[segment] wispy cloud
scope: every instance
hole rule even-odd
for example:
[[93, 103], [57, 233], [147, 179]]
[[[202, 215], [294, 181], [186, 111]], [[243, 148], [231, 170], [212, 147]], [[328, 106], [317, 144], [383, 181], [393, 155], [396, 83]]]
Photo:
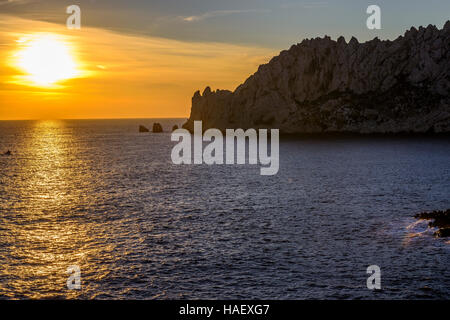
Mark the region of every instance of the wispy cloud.
[[329, 6], [329, 3], [324, 1], [316, 1], [318, 2], [314, 2], [288, 3], [282, 4], [281, 7], [282, 9], [286, 9], [299, 8], [308, 9], [323, 8]]
[[181, 17], [183, 21], [189, 22], [193, 22], [200, 21], [206, 19], [211, 18], [236, 14], [253, 13], [265, 13], [270, 12], [270, 10], [264, 9], [249, 9], [245, 10], [219, 10], [211, 11], [198, 15], [191, 16]]
[[0, 6], [5, 5], [17, 5], [26, 4], [31, 2], [35, 2], [35, 0], [0, 0]]
[[[59, 24], [36, 21], [0, 14], [0, 105], [0, 119], [41, 118], [48, 114], [59, 118], [150, 117], [183, 117], [189, 115], [191, 97], [195, 91], [208, 85], [214, 88], [228, 89], [232, 90], [256, 70], [259, 65], [265, 62], [277, 52], [273, 49], [244, 45], [235, 45], [223, 43], [181, 41], [157, 37], [132, 35], [114, 32], [98, 28], [84, 27], [82, 32], [74, 32]], [[47, 89], [28, 87], [15, 80], [24, 75], [14, 62], [14, 56], [21, 46], [16, 41], [24, 37], [42, 34], [53, 33], [65, 41], [69, 46], [81, 70], [86, 71], [88, 76], [65, 81], [54, 92], [59, 94], [50, 102], [42, 98], [42, 91]]]

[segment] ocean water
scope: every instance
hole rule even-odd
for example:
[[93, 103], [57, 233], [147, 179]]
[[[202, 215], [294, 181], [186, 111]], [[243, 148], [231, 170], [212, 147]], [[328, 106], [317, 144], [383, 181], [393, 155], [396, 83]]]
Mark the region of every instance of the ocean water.
[[[150, 127], [154, 120], [0, 121], [0, 153], [11, 150], [12, 156], [0, 156], [0, 298], [161, 299], [411, 299], [421, 298], [450, 299], [450, 241], [434, 238], [424, 222], [417, 222], [412, 216], [420, 211], [450, 208], [450, 141], [446, 138], [381, 138], [283, 139], [280, 143], [280, 172], [274, 176], [260, 176], [259, 166], [245, 165], [227, 166], [173, 165], [170, 156], [172, 145], [169, 134], [137, 133], [139, 123]], [[373, 292], [366, 287], [367, 267], [371, 265], [380, 265], [382, 290]], [[81, 270], [81, 290], [67, 290], [67, 267], [77, 264]], [[160, 120], [166, 130], [183, 120]]]

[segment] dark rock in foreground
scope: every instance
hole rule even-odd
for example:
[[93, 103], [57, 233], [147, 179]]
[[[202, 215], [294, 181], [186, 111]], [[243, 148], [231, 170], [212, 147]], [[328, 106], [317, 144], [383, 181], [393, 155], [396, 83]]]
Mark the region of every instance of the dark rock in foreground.
[[450, 228], [442, 228], [440, 229], [435, 233], [437, 237], [449, 237], [450, 235]]
[[440, 229], [436, 232], [435, 231], [435, 236], [440, 237], [446, 237], [450, 236], [450, 209], [445, 211], [441, 211], [423, 212], [416, 215], [415, 214], [415, 218], [419, 219], [430, 220], [434, 220], [429, 223], [429, 227], [436, 227]]
[[139, 128], [139, 132], [144, 133], [145, 132], [149, 132], [149, 129], [144, 126], [140, 125]]
[[450, 21], [440, 30], [431, 24], [427, 27], [412, 28], [394, 41], [374, 39], [363, 44], [353, 37], [348, 43], [341, 37], [335, 41], [329, 37], [305, 40], [282, 52], [260, 68], [233, 92], [226, 90], [212, 91], [208, 86], [201, 95], [198, 90], [193, 96], [190, 119], [182, 126], [192, 132], [195, 119], [203, 121], [203, 129], [217, 128], [223, 131], [228, 128], [279, 128], [281, 133], [379, 133], [450, 133]]
[[163, 129], [160, 123], [154, 123], [153, 125], [152, 132], [155, 133], [159, 133], [163, 132]]

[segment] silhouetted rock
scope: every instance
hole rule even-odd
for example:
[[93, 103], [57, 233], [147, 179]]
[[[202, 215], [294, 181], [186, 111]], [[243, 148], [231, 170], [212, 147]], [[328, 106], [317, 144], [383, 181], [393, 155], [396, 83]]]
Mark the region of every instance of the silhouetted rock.
[[172, 131], [174, 131], [178, 129], [179, 128], [178, 125], [174, 125], [172, 128]]
[[449, 237], [450, 235], [450, 228], [442, 228], [438, 230], [435, 234], [436, 236], [441, 237]]
[[211, 128], [223, 130], [230, 128], [274, 128], [286, 133], [314, 133], [337, 132], [372, 133], [427, 132], [450, 132], [450, 21], [440, 30], [431, 25], [418, 30], [413, 28], [393, 41], [375, 39], [361, 44], [353, 37], [348, 44], [342, 36], [335, 42], [328, 37], [304, 40], [281, 53], [267, 64], [261, 65], [256, 73], [251, 76], [233, 92], [225, 90], [212, 91], [208, 86], [201, 95], [198, 90], [193, 97], [190, 117], [183, 127], [192, 132], [195, 119], [203, 121], [204, 130]]
[[9, 156], [13, 153], [9, 150], [5, 152], [4, 154], [5, 156]]
[[144, 133], [145, 132], [149, 132], [149, 129], [144, 126], [140, 125], [139, 128], [139, 132]]
[[152, 132], [155, 133], [159, 133], [163, 132], [163, 129], [160, 123], [154, 123], [153, 125]]
[[434, 220], [429, 223], [429, 227], [436, 227], [440, 229], [434, 234], [439, 237], [446, 237], [450, 236], [450, 209], [442, 211], [423, 212], [415, 215], [415, 218], [419, 219], [430, 220]]

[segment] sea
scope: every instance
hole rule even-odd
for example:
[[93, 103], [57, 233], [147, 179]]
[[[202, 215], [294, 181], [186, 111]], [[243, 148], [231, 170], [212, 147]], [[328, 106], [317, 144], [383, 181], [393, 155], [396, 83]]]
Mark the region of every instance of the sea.
[[[9, 150], [12, 154], [0, 156], [0, 299], [450, 299], [450, 239], [435, 238], [427, 221], [415, 220], [414, 215], [423, 211], [450, 209], [450, 139], [446, 137], [344, 137], [281, 137], [280, 142], [280, 169], [275, 176], [261, 176], [259, 165], [174, 165], [171, 159], [171, 130], [173, 125], [181, 125], [186, 119], [125, 119], [109, 120], [0, 121], [0, 155]], [[380, 267], [381, 290], [368, 290], [368, 266]], [[154, 122], [162, 123], [165, 133], [138, 133], [139, 124], [151, 128]], [[69, 288], [77, 267], [80, 289]]]

